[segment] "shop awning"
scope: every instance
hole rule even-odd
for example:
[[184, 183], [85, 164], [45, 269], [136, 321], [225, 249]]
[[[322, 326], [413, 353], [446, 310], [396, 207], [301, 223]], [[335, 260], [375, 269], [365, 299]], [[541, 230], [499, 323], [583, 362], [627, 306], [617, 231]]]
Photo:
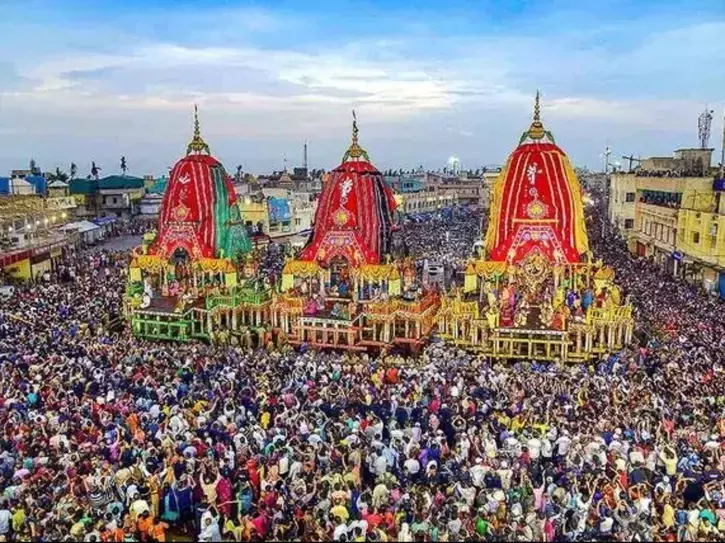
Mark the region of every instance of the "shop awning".
[[70, 223], [60, 228], [61, 231], [74, 231], [78, 232], [82, 234], [91, 231], [99, 229], [101, 227], [89, 221], [80, 221], [71, 223]]

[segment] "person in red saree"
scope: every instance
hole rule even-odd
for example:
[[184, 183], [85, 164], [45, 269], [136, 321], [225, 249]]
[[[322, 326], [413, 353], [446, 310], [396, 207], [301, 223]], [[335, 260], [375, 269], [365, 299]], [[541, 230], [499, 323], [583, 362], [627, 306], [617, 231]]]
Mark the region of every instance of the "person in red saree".
[[231, 514], [231, 508], [233, 500], [233, 487], [230, 481], [226, 476], [222, 476], [218, 482], [216, 487], [217, 499], [217, 509], [223, 514], [225, 518], [229, 518]]

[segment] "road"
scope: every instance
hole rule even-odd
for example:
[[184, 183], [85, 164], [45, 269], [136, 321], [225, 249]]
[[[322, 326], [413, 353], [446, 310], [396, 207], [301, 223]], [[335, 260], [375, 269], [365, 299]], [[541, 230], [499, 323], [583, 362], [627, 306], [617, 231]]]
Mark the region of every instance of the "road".
[[111, 238], [96, 246], [95, 249], [100, 249], [116, 251], [129, 250], [140, 245], [142, 241], [142, 235], [126, 235], [128, 236], [123, 236]]

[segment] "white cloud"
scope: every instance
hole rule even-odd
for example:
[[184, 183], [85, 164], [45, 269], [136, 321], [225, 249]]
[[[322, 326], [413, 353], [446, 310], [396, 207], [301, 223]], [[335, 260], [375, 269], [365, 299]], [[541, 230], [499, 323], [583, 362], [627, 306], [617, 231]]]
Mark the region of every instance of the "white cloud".
[[[324, 139], [347, 138], [350, 109], [357, 109], [367, 137], [385, 138], [387, 154], [410, 144], [410, 153], [438, 153], [441, 138], [452, 138], [451, 145], [482, 153], [489, 148], [500, 154], [528, 125], [534, 91], [542, 86], [544, 123], [553, 130], [583, 128], [577, 145], [599, 135], [590, 127], [606, 127], [607, 134], [681, 134], [690, 129], [692, 112], [701, 110], [698, 93], [712, 92], [698, 85], [704, 77], [717, 78], [709, 67], [716, 60], [725, 61], [723, 46], [717, 40], [707, 52], [701, 68], [691, 61], [685, 71], [692, 81], [677, 77], [677, 72], [705, 42], [722, 33], [722, 22], [645, 33], [640, 43], [609, 52], [601, 43], [586, 45], [587, 33], [563, 33], [552, 36], [528, 34], [461, 36], [436, 32], [432, 35], [361, 36], [353, 42], [292, 47], [289, 40], [272, 37], [299, 23], [263, 10], [228, 11], [200, 14], [196, 21], [191, 11], [173, 15], [169, 21], [188, 42], [149, 41], [150, 31], [137, 39], [115, 40], [109, 53], [94, 52], [92, 34], [83, 34], [89, 43], [72, 51], [59, 46], [31, 54], [8, 55], [18, 79], [5, 87], [0, 77], [0, 105], [28, 148], [34, 146], [59, 123], [58, 133], [87, 142], [129, 138], [128, 131], [136, 130], [152, 149], [156, 141], [185, 139], [191, 103], [200, 103], [208, 136], [247, 142], [257, 139], [281, 143], [305, 137]], [[246, 35], [255, 34], [273, 38], [258, 41]], [[668, 54], [679, 66], [667, 67]], [[481, 162], [501, 161], [501, 157], [491, 157]], [[671, 68], [673, 74], [663, 78], [661, 74]], [[660, 95], [659, 88], [669, 91], [671, 96]], [[94, 38], [101, 41], [103, 33], [100, 29]], [[215, 30], [199, 34], [199, 27]], [[2, 135], [14, 131], [3, 126]]]

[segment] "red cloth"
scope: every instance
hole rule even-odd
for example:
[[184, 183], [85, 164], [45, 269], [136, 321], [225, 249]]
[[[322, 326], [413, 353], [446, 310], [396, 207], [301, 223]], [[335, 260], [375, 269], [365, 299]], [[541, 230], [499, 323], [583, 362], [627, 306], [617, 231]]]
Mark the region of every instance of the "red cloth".
[[534, 249], [541, 251], [550, 261], [554, 260], [554, 251], [558, 250], [566, 262], [580, 262], [580, 254], [576, 247], [576, 216], [574, 202], [582, 197], [581, 193], [574, 190], [566, 174], [565, 163], [568, 159], [559, 147], [551, 143], [524, 143], [514, 150], [509, 159], [503, 184], [499, 215], [497, 224], [491, 224], [488, 228], [495, 228], [495, 242], [488, 259], [495, 261], [506, 261], [512, 249], [514, 263], [522, 260]]
[[306, 261], [319, 261], [327, 265], [333, 257], [342, 257], [351, 265], [379, 264], [383, 255], [387, 251], [392, 229], [392, 215], [396, 206], [392, 190], [385, 182], [381, 173], [369, 162], [362, 160], [348, 160], [332, 171], [322, 190], [318, 203], [312, 240], [302, 251], [299, 258]]
[[149, 250], [149, 254], [158, 254], [166, 258], [171, 257], [177, 248], [183, 248], [192, 257], [214, 258], [216, 243], [214, 173], [220, 169], [225, 179], [228, 197], [228, 206], [236, 202], [236, 195], [230, 179], [219, 162], [214, 157], [198, 154], [191, 154], [178, 161], [171, 171], [169, 183], [163, 197], [159, 219], [157, 239]]

